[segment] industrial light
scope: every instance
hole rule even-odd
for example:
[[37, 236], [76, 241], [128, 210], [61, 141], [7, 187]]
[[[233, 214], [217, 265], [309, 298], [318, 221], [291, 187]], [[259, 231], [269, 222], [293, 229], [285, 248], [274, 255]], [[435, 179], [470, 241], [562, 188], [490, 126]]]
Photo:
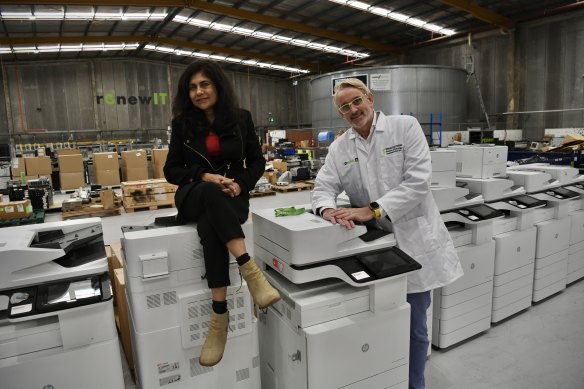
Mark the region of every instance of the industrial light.
[[96, 51], [121, 50], [134, 50], [138, 48], [139, 44], [137, 43], [122, 43], [110, 44], [103, 43], [99, 44], [69, 44], [43, 45], [21, 46], [4, 47], [0, 47], [0, 54], [8, 54], [13, 53], [24, 54], [29, 53], [36, 54], [41, 53], [64, 52]]
[[308, 70], [282, 65], [262, 62], [252, 59], [248, 59], [246, 60], [234, 57], [229, 57], [221, 55], [203, 53], [194, 51], [189, 51], [181, 49], [175, 49], [159, 45], [147, 44], [143, 49], [162, 53], [166, 54], [170, 54], [200, 58], [210, 58], [214, 60], [251, 66], [267, 69], [282, 71], [289, 73], [295, 73], [306, 74], [311, 72]]
[[380, 7], [371, 5], [360, 1], [348, 0], [329, 0], [331, 2], [351, 7], [380, 16], [391, 19], [433, 32], [449, 36], [456, 34], [454, 30], [432, 24], [416, 18], [412, 17]]
[[147, 11], [139, 12], [122, 12], [121, 8], [118, 12], [95, 12], [91, 7], [82, 12], [65, 11], [64, 8], [47, 11], [46, 10], [36, 11], [34, 14], [29, 11], [17, 11], [13, 12], [7, 11], [0, 12], [0, 19], [7, 20], [28, 20], [43, 21], [66, 20], [121, 20], [146, 21], [163, 20], [168, 14], [165, 10], [157, 12], [152, 12]]
[[341, 48], [330, 45], [323, 44], [300, 39], [296, 39], [284, 36], [245, 28], [237, 27], [219, 23], [211, 22], [197, 18], [191, 18], [180, 15], [174, 17], [173, 21], [179, 23], [186, 24], [198, 27], [213, 29], [218, 31], [231, 33], [245, 36], [249, 36], [260, 39], [274, 41], [283, 43], [317, 50], [335, 54], [357, 58], [368, 58], [369, 54]]

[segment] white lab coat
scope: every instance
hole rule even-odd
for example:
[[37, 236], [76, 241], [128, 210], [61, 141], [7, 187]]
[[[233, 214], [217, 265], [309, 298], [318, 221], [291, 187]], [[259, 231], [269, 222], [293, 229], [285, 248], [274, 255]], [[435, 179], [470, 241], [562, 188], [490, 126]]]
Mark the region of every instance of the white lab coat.
[[463, 270], [449, 234], [443, 222], [430, 190], [431, 164], [429, 148], [423, 131], [415, 118], [403, 115], [388, 116], [376, 111], [377, 120], [371, 131], [370, 154], [363, 146], [354, 130], [350, 129], [330, 145], [325, 163], [317, 175], [312, 198], [312, 207], [314, 211], [319, 208], [336, 208], [336, 198], [344, 190], [347, 194], [353, 207], [365, 207], [375, 200], [382, 209], [382, 217], [378, 222], [382, 229], [394, 232], [399, 247], [422, 265], [422, 269], [408, 275], [408, 293], [417, 293], [445, 286], [463, 275]]

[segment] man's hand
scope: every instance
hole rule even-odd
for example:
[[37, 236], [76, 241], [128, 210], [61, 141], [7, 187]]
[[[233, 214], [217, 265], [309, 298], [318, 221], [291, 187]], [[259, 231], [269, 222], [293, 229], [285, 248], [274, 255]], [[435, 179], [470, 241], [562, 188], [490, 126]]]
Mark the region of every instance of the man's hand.
[[338, 224], [348, 229], [351, 229], [355, 227], [354, 221], [363, 222], [369, 221], [375, 217], [373, 212], [368, 206], [363, 208], [328, 208], [323, 211], [322, 216], [324, 219], [329, 221], [334, 224]]

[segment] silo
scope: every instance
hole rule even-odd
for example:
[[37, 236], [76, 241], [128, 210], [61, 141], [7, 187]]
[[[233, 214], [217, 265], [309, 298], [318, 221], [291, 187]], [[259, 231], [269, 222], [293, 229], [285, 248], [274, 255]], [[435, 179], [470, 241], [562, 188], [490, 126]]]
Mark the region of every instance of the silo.
[[[332, 104], [333, 85], [341, 79], [352, 77], [358, 78], [365, 82], [374, 93], [376, 110], [380, 110], [387, 114], [412, 114], [422, 123], [429, 123], [431, 112], [433, 116], [432, 122], [436, 124], [439, 120], [439, 114], [442, 113], [442, 122], [445, 130], [450, 128], [449, 124], [465, 122], [466, 104], [466, 71], [460, 68], [429, 65], [398, 65], [366, 68], [333, 72], [316, 77], [311, 81], [312, 103], [312, 125], [316, 128], [347, 128], [346, 124]], [[433, 131], [437, 131], [439, 127], [435, 125]], [[428, 126], [423, 126], [428, 133]]]

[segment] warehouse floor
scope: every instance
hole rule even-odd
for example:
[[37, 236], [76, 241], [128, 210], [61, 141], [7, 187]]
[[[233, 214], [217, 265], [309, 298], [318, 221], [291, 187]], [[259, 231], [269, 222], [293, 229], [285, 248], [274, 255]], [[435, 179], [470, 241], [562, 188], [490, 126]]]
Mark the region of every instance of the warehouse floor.
[[[579, 280], [562, 292], [494, 326], [488, 331], [447, 350], [432, 350], [426, 369], [427, 389], [497, 389], [584, 389], [584, 280]], [[176, 208], [167, 208], [154, 211], [143, 211], [102, 218], [105, 244], [117, 243], [121, 235], [121, 225], [150, 225], [157, 216], [166, 216], [176, 213]], [[279, 193], [275, 196], [269, 196], [251, 199], [251, 210], [255, 209], [306, 204], [310, 202], [310, 192], [299, 192]], [[136, 389], [122, 353], [126, 389]], [[47, 214], [45, 222], [60, 220], [60, 213]]]

